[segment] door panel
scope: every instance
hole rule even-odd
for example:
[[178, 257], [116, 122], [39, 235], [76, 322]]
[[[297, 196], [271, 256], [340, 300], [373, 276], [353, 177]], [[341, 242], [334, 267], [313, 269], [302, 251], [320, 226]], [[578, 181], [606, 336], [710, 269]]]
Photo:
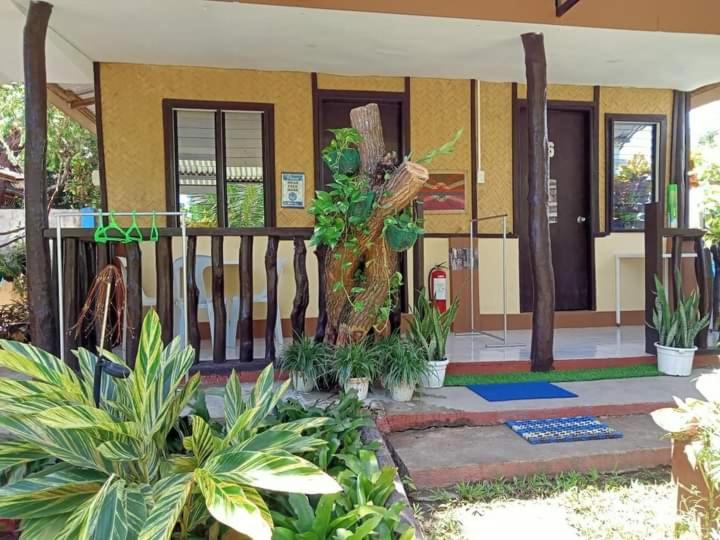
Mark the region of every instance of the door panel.
[[[550, 224], [556, 291], [556, 310], [591, 310], [593, 305], [592, 240], [590, 189], [590, 112], [586, 110], [560, 109], [549, 108], [548, 113], [548, 136], [551, 148], [550, 169], [551, 185], [555, 184], [556, 198], [556, 215]], [[527, 212], [527, 181], [527, 109], [521, 105], [518, 116], [517, 125], [516, 150], [519, 154], [518, 172], [521, 179], [519, 190], [518, 232], [520, 244], [520, 277], [521, 309], [524, 313], [532, 310], [532, 279], [530, 271]]]

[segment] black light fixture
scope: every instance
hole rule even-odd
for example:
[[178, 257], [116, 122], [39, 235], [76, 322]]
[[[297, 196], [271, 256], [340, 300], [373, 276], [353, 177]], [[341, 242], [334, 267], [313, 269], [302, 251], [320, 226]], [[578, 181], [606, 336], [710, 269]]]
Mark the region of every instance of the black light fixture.
[[112, 362], [100, 357], [97, 361], [95, 366], [93, 386], [93, 396], [96, 407], [100, 407], [100, 403], [102, 380], [102, 375], [105, 373], [114, 378], [119, 378], [123, 379], [128, 377], [131, 373], [130, 369], [125, 366]]
[[561, 17], [568, 11], [577, 4], [581, 0], [555, 0], [556, 10], [556, 17]]

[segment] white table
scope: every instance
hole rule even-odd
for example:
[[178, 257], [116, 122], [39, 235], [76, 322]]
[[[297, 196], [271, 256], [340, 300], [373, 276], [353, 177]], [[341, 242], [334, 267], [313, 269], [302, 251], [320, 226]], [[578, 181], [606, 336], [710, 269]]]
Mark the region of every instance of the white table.
[[[615, 309], [616, 326], [621, 326], [621, 265], [622, 259], [643, 259], [645, 258], [644, 254], [638, 253], [628, 253], [624, 254], [615, 254], [615, 280], [616, 288]], [[682, 253], [682, 258], [695, 258], [698, 256], [694, 253]], [[667, 283], [667, 269], [666, 265], [663, 265], [663, 283]], [[669, 253], [663, 253], [663, 259], [671, 259], [671, 254]]]

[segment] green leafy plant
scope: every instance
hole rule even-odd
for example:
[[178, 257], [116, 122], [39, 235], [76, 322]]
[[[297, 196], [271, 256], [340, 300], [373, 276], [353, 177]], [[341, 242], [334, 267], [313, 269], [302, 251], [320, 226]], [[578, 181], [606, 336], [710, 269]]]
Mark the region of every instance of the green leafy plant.
[[299, 336], [283, 349], [280, 360], [280, 364], [283, 369], [289, 371], [303, 374], [305, 377], [314, 381], [325, 374], [328, 368], [328, 364], [332, 353], [331, 348], [326, 344], [322, 342], [317, 342], [313, 337], [305, 336]]
[[409, 209], [405, 209], [397, 214], [392, 216], [385, 217], [384, 223], [383, 234], [391, 249], [401, 252], [405, 251], [414, 245], [417, 240], [424, 232], [422, 228], [415, 221]]
[[[55, 539], [97, 538], [118, 539], [186, 539], [196, 534], [218, 539], [223, 529], [233, 529], [255, 539], [270, 539], [273, 522], [262, 492], [266, 490], [321, 494], [338, 492], [341, 486], [317, 466], [298, 456], [325, 443], [302, 433], [325, 422], [322, 418], [302, 419], [265, 428], [264, 423], [282, 397], [288, 383], [273, 391], [273, 367], [265, 368], [249, 396], [244, 397], [237, 377], [233, 372], [224, 391], [225, 425], [221, 430], [198, 415], [181, 422], [181, 413], [195, 396], [200, 381], [198, 373], [186, 380], [195, 355], [191, 347], [181, 350], [178, 337], [163, 350], [159, 319], [153, 310], [144, 319], [135, 366], [127, 379], [103, 379], [101, 408], [96, 407], [91, 392], [96, 356], [83, 348], [76, 352], [81, 372], [77, 374], [57, 358], [30, 345], [1, 341], [0, 366], [28, 379], [0, 378], [0, 425], [16, 439], [0, 445], [0, 454], [6, 466], [51, 459], [57, 463], [0, 489], [0, 518], [21, 519], [24, 538], [39, 538], [51, 531]], [[125, 366], [121, 358], [106, 352], [110, 361]], [[172, 443], [179, 436], [182, 440], [180, 453]]]
[[422, 350], [429, 361], [443, 361], [446, 356], [446, 343], [459, 308], [459, 299], [456, 297], [445, 312], [441, 313], [428, 298], [426, 291], [422, 291], [412, 309], [410, 323], [410, 338], [414, 344]]
[[413, 386], [420, 382], [423, 376], [427, 375], [429, 371], [428, 360], [424, 353], [412, 342], [395, 333], [379, 340], [375, 346], [381, 372], [385, 386], [389, 388], [401, 385], [408, 385]]
[[340, 346], [335, 349], [333, 361], [333, 367], [339, 383], [343, 386], [350, 378], [366, 378], [373, 380], [377, 374], [377, 355], [366, 339], [357, 343], [352, 343]]
[[[656, 299], [653, 315], [652, 327], [659, 333], [658, 344], [663, 346], [690, 349], [695, 347], [695, 340], [697, 336], [709, 323], [709, 313], [701, 318], [699, 310], [699, 295], [697, 289], [693, 290], [687, 298], [680, 290], [680, 296], [676, 300], [676, 307], [673, 311], [670, 305], [665, 287], [657, 276], [655, 276]], [[682, 283], [680, 273], [676, 270], [675, 275], [676, 282]]]

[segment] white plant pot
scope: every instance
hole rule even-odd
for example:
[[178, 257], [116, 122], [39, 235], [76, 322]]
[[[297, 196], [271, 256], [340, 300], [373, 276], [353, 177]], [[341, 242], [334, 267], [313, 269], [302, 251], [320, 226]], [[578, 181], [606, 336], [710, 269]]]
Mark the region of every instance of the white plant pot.
[[412, 400], [413, 395], [415, 388], [414, 384], [410, 385], [410, 384], [403, 383], [395, 386], [390, 387], [391, 396], [394, 401], [403, 402], [407, 402]]
[[291, 374], [291, 379], [294, 390], [305, 393], [310, 392], [314, 389], [315, 382], [311, 377], [306, 377], [304, 373], [292, 371]]
[[369, 385], [369, 378], [350, 378], [344, 385], [344, 389], [347, 394], [352, 390], [356, 392], [359, 400], [364, 400], [367, 398]]
[[666, 375], [679, 376], [687, 376], [691, 375], [695, 353], [697, 347], [689, 349], [663, 346], [655, 343], [657, 354], [658, 371]]
[[429, 362], [429, 371], [427, 375], [423, 376], [420, 383], [422, 387], [434, 389], [435, 388], [441, 388], [443, 385], [447, 367], [449, 362], [447, 359], [440, 361], [433, 361]]

